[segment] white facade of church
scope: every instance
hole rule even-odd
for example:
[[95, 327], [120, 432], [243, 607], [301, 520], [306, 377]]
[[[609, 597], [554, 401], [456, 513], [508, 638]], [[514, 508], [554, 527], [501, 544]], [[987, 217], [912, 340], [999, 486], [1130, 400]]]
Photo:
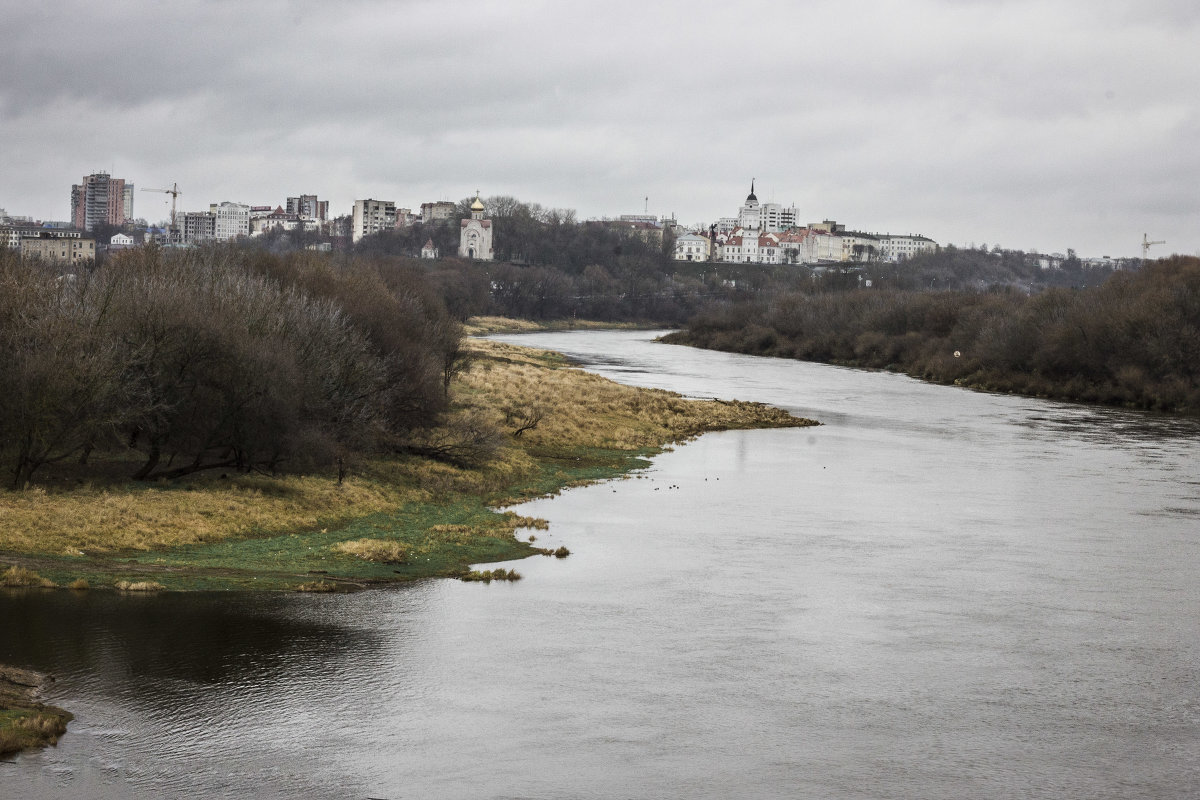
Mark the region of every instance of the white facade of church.
[[484, 219], [485, 207], [477, 194], [475, 201], [471, 204], [471, 218], [461, 220], [460, 243], [458, 253], [459, 257], [468, 259], [490, 261], [494, 260], [494, 256], [492, 240], [493, 235], [492, 220]]

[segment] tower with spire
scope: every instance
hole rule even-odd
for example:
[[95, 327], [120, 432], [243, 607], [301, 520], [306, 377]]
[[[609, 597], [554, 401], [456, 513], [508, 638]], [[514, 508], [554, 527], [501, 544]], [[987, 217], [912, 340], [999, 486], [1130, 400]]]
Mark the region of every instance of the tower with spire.
[[762, 226], [761, 219], [760, 205], [755, 193], [754, 185], [756, 181], [752, 178], [750, 192], [746, 199], [745, 203], [740, 210], [738, 220], [738, 226], [744, 230], [760, 230]]

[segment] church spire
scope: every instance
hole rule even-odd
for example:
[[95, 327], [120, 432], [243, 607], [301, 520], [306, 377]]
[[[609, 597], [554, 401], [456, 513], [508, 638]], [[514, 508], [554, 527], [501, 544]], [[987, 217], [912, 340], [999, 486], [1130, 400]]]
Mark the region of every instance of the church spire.
[[755, 180], [753, 177], [752, 181], [750, 193], [747, 198], [746, 203], [758, 203], [754, 188]]

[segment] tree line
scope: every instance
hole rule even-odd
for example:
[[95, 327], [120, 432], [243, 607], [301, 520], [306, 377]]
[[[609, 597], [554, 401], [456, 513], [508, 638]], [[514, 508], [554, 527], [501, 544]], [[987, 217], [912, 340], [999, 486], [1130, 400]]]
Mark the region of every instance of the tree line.
[[825, 293], [789, 292], [737, 302], [714, 303], [694, 316], [674, 341], [713, 349], [902, 371], [927, 380], [1046, 397], [1188, 413], [1200, 413], [1200, 258], [1178, 256], [1150, 263], [1138, 272], [1118, 272], [1100, 285], [1077, 289], [1053, 288], [1034, 294], [1005, 287], [981, 291], [919, 291], [881, 288]]
[[294, 470], [337, 464], [356, 452], [401, 450], [446, 409], [448, 381], [460, 359], [461, 325], [448, 313], [437, 284], [423, 271], [371, 258], [342, 259], [314, 253], [274, 254], [228, 245], [183, 250], [139, 248], [112, 255], [102, 266], [71, 273], [0, 248], [0, 368], [5, 391], [0, 394], [0, 451], [16, 488], [26, 486], [39, 468], [72, 457], [85, 464], [99, 453], [136, 454], [133, 477], [145, 480], [178, 477], [205, 469]]

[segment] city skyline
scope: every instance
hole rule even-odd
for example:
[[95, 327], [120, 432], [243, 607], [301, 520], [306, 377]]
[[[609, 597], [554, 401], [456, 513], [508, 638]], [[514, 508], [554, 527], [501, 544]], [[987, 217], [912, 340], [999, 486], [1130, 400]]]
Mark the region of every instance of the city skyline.
[[[608, 4], [598, 10], [551, 4], [479, 2], [460, 14], [428, 2], [325, 4], [305, 1], [262, 4], [252, 16], [235, 4], [119, 2], [101, 8], [72, 2], [27, 10], [0, 34], [0, 69], [15, 78], [0, 90], [0, 137], [8, 150], [0, 174], [0, 206], [15, 214], [67, 220], [70, 188], [81, 176], [102, 170], [138, 186], [133, 215], [154, 222], [169, 215], [169, 197], [140, 190], [180, 185], [179, 209], [198, 210], [220, 201], [272, 204], [308, 191], [330, 200], [330, 214], [347, 214], [356, 199], [383, 198], [401, 205], [502, 194], [547, 206], [575, 209], [580, 219], [648, 211], [692, 225], [732, 214], [755, 177], [759, 199], [797, 206], [804, 223], [829, 218], [863, 229], [924, 234], [942, 243], [1139, 257], [1142, 234], [1167, 242], [1150, 255], [1200, 252], [1200, 113], [1200, 62], [1189, 53], [1200, 23], [1200, 10], [1185, 2], [1032, 3], [1001, 0], [920, 0], [902, 7], [880, 2], [721, 5], [713, 3]], [[50, 23], [57, 35], [38, 35]]]

